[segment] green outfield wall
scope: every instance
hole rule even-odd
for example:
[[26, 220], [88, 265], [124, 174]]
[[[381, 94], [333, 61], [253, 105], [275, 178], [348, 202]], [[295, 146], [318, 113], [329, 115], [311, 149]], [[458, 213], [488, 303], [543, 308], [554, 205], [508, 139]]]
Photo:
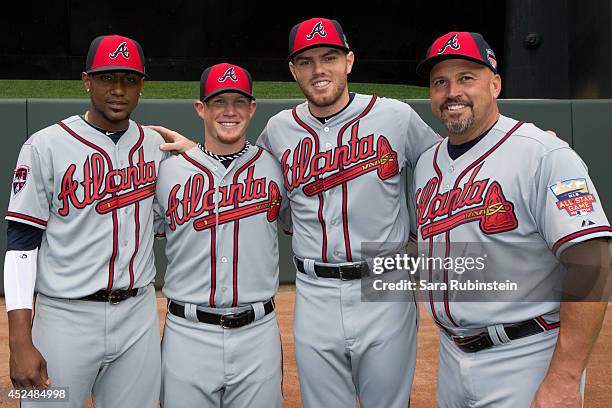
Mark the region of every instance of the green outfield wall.
[[[612, 146], [612, 100], [501, 100], [499, 105], [504, 115], [531, 122], [544, 129], [552, 129], [575, 149], [589, 168], [590, 174], [599, 191], [601, 201], [610, 220], [612, 213], [612, 186], [610, 169]], [[49, 125], [71, 115], [84, 112], [88, 106], [88, 100], [6, 99], [0, 101], [0, 121], [4, 130], [1, 140], [0, 157], [0, 180], [5, 186], [0, 192], [0, 202], [4, 212], [7, 208], [13, 173], [20, 147], [28, 136]], [[140, 124], [158, 124], [174, 129], [195, 140], [201, 140], [203, 136], [203, 124], [196, 115], [190, 100], [142, 100], [133, 116]], [[301, 101], [295, 100], [259, 100], [257, 111], [249, 129], [248, 138], [251, 142], [255, 141], [270, 116]], [[291, 260], [290, 239], [281, 233], [281, 282], [290, 282], [294, 280], [294, 271]], [[442, 129], [432, 115], [428, 100], [408, 100], [409, 104], [437, 131], [443, 135]], [[162, 285], [166, 261], [163, 251], [163, 241], [158, 241], [156, 245], [157, 287]], [[6, 239], [6, 222], [1, 219], [0, 246], [5, 249]], [[508, 156], [507, 161], [512, 163], [513, 158]], [[3, 283], [0, 288], [3, 294]]]

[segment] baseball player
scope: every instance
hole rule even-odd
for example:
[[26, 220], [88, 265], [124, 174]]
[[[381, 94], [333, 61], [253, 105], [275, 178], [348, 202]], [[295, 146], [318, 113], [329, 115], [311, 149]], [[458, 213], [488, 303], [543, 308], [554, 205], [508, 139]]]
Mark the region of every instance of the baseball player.
[[[4, 271], [6, 303], [9, 321], [11, 379], [15, 387], [67, 387], [66, 402], [22, 402], [23, 406], [84, 407], [91, 392], [96, 407], [156, 407], [159, 395], [160, 370], [159, 324], [152, 281], [155, 275], [153, 252], [153, 202], [158, 168], [164, 155], [158, 147], [164, 141], [158, 134], [130, 120], [130, 114], [137, 105], [145, 75], [143, 50], [136, 41], [118, 34], [94, 38], [90, 46], [82, 79], [91, 101], [89, 109], [82, 115], [71, 116], [34, 134], [23, 145], [17, 162], [8, 212], [8, 240]], [[37, 291], [34, 320], [32, 325], [32, 296]]]
[[[516, 294], [506, 297], [500, 292], [488, 298], [486, 293], [480, 298], [461, 298], [461, 288], [451, 289], [458, 275], [451, 267], [425, 269], [420, 274], [428, 283], [447, 284], [425, 292], [427, 309], [440, 329], [440, 345], [437, 398], [441, 407], [579, 407], [581, 403], [581, 379], [605, 312], [606, 303], [560, 303], [558, 293], [564, 278], [560, 263], [567, 265], [567, 277], [586, 275], [588, 264], [594, 262], [592, 269], [610, 273], [607, 243], [612, 233], [595, 188], [581, 159], [564, 141], [548, 135], [533, 125], [500, 115], [496, 100], [502, 88], [495, 53], [479, 33], [451, 32], [437, 39], [416, 71], [429, 79], [432, 112], [445, 126], [449, 136], [420, 157], [414, 176], [419, 247], [427, 257], [456, 259], [479, 248], [476, 254], [489, 253], [482, 273], [471, 276], [486, 277], [489, 283], [508, 280], [516, 282]], [[480, 302], [491, 298], [501, 301]], [[453, 299], [473, 300], [459, 302]]]
[[278, 287], [278, 250], [276, 221], [280, 214], [284, 188], [279, 165], [270, 154], [246, 141], [247, 128], [256, 109], [251, 77], [247, 71], [236, 65], [224, 63], [212, 66], [203, 72], [200, 83], [200, 99], [194, 103], [195, 110], [204, 123], [205, 142], [163, 162], [160, 169], [156, 195], [165, 224], [159, 231], [167, 238], [166, 251], [168, 262], [163, 291], [169, 301], [162, 347], [162, 385], [161, 402], [164, 407], [281, 407], [282, 357], [278, 325], [275, 317], [273, 297]]
[[415, 302], [361, 302], [361, 278], [368, 274], [368, 255], [361, 245], [370, 242], [394, 242], [401, 249], [409, 239], [409, 217], [405, 199], [405, 187], [400, 175], [404, 168], [414, 166], [421, 154], [440, 139], [407, 104], [394, 100], [349, 92], [347, 81], [355, 60], [338, 21], [313, 17], [294, 26], [289, 36], [289, 69], [308, 101], [293, 108], [281, 112], [269, 120], [258, 142], [280, 162], [291, 209], [297, 287], [294, 328], [296, 357], [302, 398], [305, 407], [354, 407], [357, 398], [362, 407], [407, 407], [409, 400], [416, 355], [417, 308]]

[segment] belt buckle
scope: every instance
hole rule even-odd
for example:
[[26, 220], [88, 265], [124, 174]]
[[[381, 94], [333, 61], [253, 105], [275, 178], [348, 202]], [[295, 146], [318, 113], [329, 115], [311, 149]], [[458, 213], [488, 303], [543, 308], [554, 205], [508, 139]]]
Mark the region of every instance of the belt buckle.
[[121, 298], [120, 291], [111, 290], [108, 295], [107, 301], [112, 305], [115, 305], [120, 303], [123, 299]]
[[[476, 335], [470, 336], [452, 336], [452, 341], [459, 347], [468, 349], [462, 351], [473, 353], [485, 349], [489, 348], [493, 345], [491, 341], [487, 332], [483, 332]], [[482, 340], [486, 339], [487, 341], [483, 343]]]
[[245, 317], [245, 311], [240, 313], [229, 313], [221, 315], [220, 320], [220, 324], [223, 328], [227, 329], [231, 329], [238, 328], [244, 326], [242, 323], [242, 318]]
[[[360, 278], [361, 276], [361, 271], [362, 265], [360, 264], [356, 264], [354, 265], [340, 266], [338, 267], [340, 279], [344, 281], [353, 280], [357, 279], [359, 278], [355, 278], [354, 274], [358, 271]], [[345, 277], [345, 274], [350, 275]], [[342, 271], [345, 270], [345, 272]]]
[[236, 313], [226, 313], [228, 314], [221, 315], [220, 318], [220, 324], [223, 328], [228, 329], [233, 328], [232, 324], [229, 322], [232, 322], [231, 318], [235, 317]]

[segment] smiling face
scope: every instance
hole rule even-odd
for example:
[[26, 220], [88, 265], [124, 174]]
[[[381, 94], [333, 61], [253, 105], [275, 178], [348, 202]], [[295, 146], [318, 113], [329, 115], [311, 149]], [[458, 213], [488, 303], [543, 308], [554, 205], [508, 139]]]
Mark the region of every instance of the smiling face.
[[84, 86], [89, 91], [91, 103], [88, 113], [88, 120], [93, 124], [101, 128], [111, 130], [121, 130], [128, 127], [130, 115], [137, 105], [141, 91], [144, 85], [144, 78], [137, 74], [128, 72], [109, 72], [92, 74], [82, 73], [82, 78]]
[[206, 102], [199, 101], [195, 101], [194, 106], [198, 114], [204, 120], [205, 134], [205, 145], [206, 149], [215, 154], [230, 154], [239, 151], [245, 144], [247, 128], [256, 110], [256, 102], [243, 94], [235, 92], [225, 92], [209, 98]]
[[343, 109], [349, 100], [347, 75], [351, 72], [354, 60], [353, 52], [346, 53], [339, 49], [328, 47], [317, 47], [305, 51], [299, 54], [288, 64], [292, 74], [308, 101], [311, 112], [316, 116], [323, 117], [332, 115]]
[[501, 78], [484, 65], [463, 59], [456, 58], [442, 61], [436, 64], [430, 72], [430, 92], [432, 112], [443, 124], [448, 132], [451, 143], [457, 144], [464, 143], [477, 137], [493, 125], [497, 119], [499, 114], [496, 100], [501, 90]]

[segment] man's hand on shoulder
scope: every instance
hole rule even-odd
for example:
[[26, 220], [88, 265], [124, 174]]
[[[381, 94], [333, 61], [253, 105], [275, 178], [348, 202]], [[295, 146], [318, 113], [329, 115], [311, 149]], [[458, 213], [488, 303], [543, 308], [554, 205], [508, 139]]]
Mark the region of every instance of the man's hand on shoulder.
[[174, 154], [178, 154], [186, 151], [196, 146], [196, 143], [177, 132], [166, 128], [161, 126], [151, 125], [147, 125], [146, 127], [155, 131], [159, 133], [166, 142], [160, 145], [160, 150], [165, 151], [171, 152]]

